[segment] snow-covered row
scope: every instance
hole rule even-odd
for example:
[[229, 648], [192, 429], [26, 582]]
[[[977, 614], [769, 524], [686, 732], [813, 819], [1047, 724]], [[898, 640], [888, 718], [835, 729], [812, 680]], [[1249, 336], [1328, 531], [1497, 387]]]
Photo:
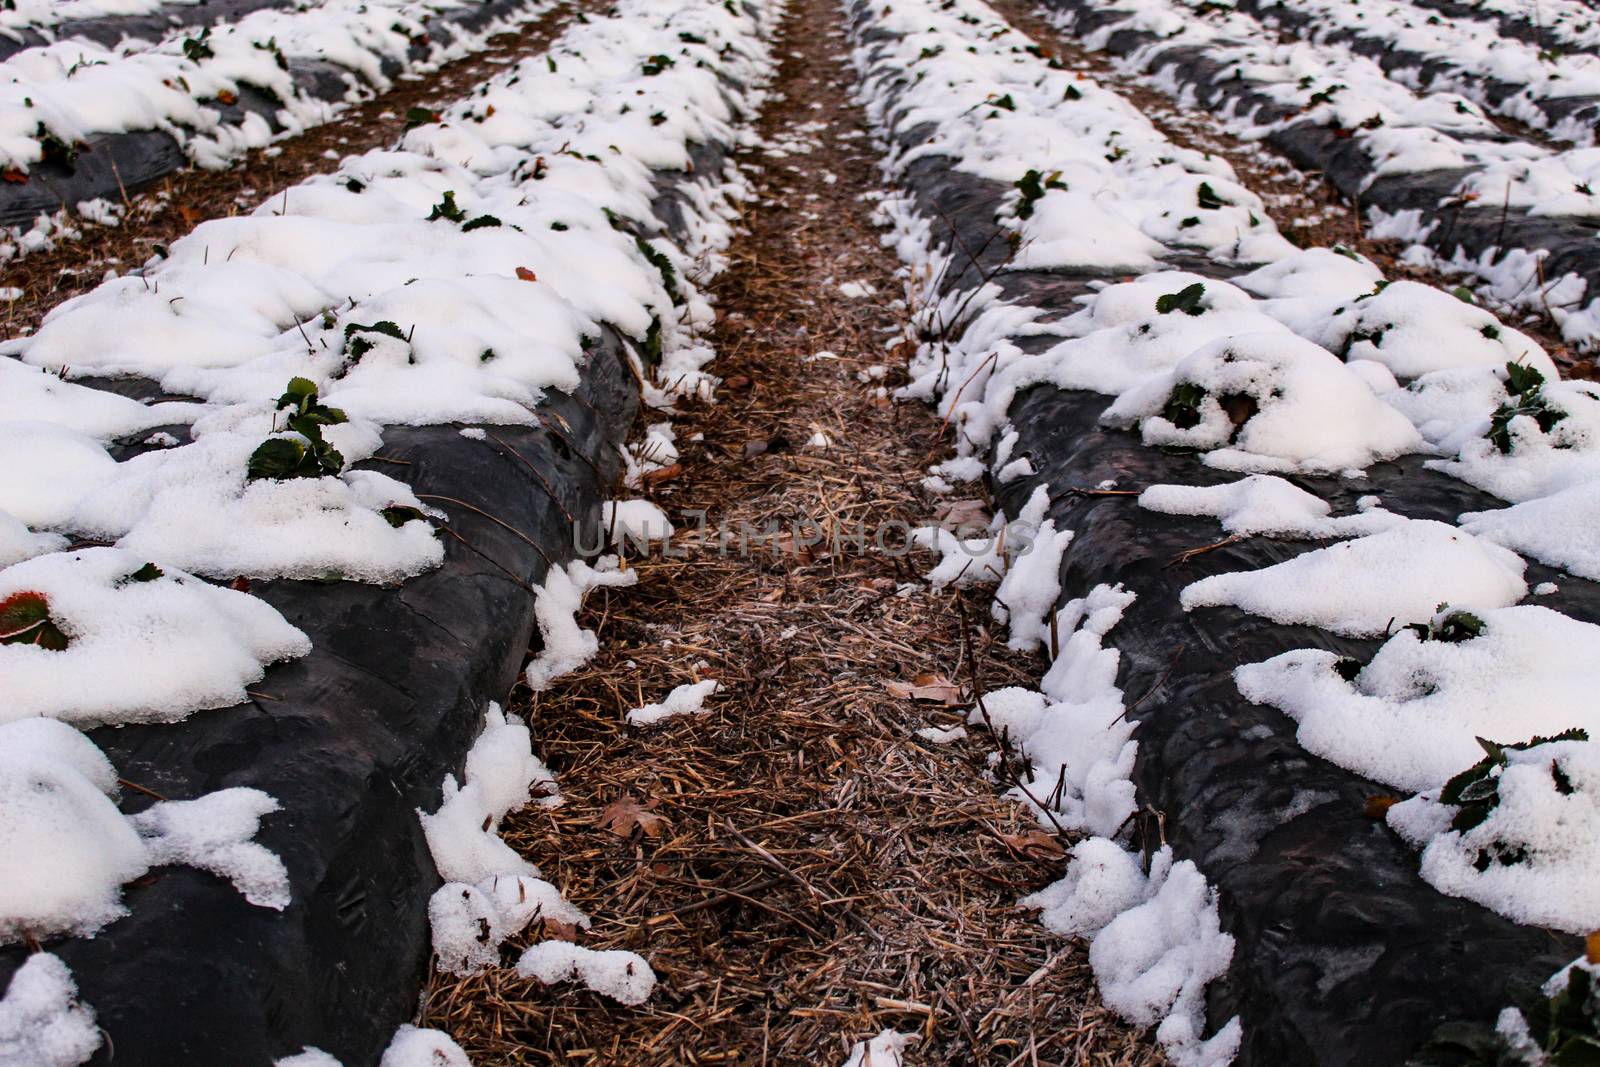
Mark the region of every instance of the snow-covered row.
[[[1595, 99], [1600, 96], [1600, 58], [1586, 52], [1562, 53], [1502, 34], [1497, 26], [1478, 21], [1443, 17], [1406, 0], [1383, 0], [1355, 5], [1329, 0], [1306, 0], [1289, 5], [1273, 0], [1236, 0], [1230, 5], [1317, 43], [1341, 42], [1378, 62], [1391, 77], [1416, 90], [1458, 92], [1488, 110], [1583, 147], [1593, 146], [1597, 136]], [[1205, 19], [1204, 0], [1183, 0], [1195, 15]]]
[[[1009, 270], [1105, 273], [1129, 263], [1080, 241], [1042, 262], [1027, 257], [1027, 223], [1060, 203], [1068, 220], [1120, 211], [1123, 189], [1098, 175], [1092, 210], [1072, 201], [1080, 183], [1030, 164], [1042, 150], [1056, 159], [1119, 161], [1092, 116], [1110, 95], [1049, 66], [977, 1], [921, 10], [865, 5], [876, 18], [857, 52], [869, 107], [890, 144], [889, 176], [915, 178], [915, 162], [934, 151], [954, 168], [1018, 190], [996, 200], [996, 227], [1024, 234], [1014, 256], [974, 279], [954, 258], [972, 256], [973, 229], [952, 242], [949, 259], [929, 252], [937, 229], [955, 222], [917, 217], [914, 197], [885, 202], [892, 242], [923, 285], [923, 337], [904, 396], [932, 401], [956, 432], [957, 457], [935, 469], [931, 489], [988, 474], [999, 486], [1034, 472], [1009, 421], [1013, 401], [1036, 385], [1108, 395], [1103, 424], [1136, 430], [1148, 446], [1198, 451], [1206, 465], [1249, 475], [1228, 485], [1147, 487], [1140, 503], [1154, 511], [1217, 516], [1235, 536], [1353, 537], [1261, 571], [1212, 576], [1184, 589], [1182, 609], [1228, 604], [1280, 621], [1375, 637], [1407, 624], [1368, 663], [1307, 651], [1239, 670], [1245, 696], [1267, 701], [1270, 687], [1306, 700], [1272, 699], [1300, 721], [1305, 748], [1366, 776], [1422, 795], [1393, 809], [1396, 829], [1422, 849], [1422, 875], [1440, 890], [1483, 902], [1520, 921], [1584, 931], [1600, 923], [1590, 858], [1576, 843], [1600, 831], [1600, 792], [1588, 781], [1589, 741], [1571, 738], [1472, 772], [1495, 781], [1512, 765], [1503, 804], [1468, 826], [1459, 777], [1477, 765], [1480, 733], [1508, 746], [1572, 727], [1600, 727], [1580, 697], [1586, 649], [1600, 628], [1518, 602], [1529, 592], [1518, 550], [1579, 574], [1588, 554], [1585, 524], [1600, 475], [1600, 389], [1562, 381], [1540, 346], [1459, 295], [1383, 278], [1372, 264], [1343, 250], [1286, 251], [1231, 282], [1178, 270], [1155, 271], [1126, 282], [1088, 281], [1080, 310], [1051, 312], [1005, 297]], [[1133, 812], [1131, 727], [1122, 722], [1116, 653], [1102, 642], [1136, 594], [1105, 585], [1061, 605], [1060, 571], [1074, 531], [1056, 529], [1045, 485], [1003, 526], [1010, 557], [995, 608], [1020, 648], [1048, 642], [1056, 658], [1040, 690], [986, 694], [973, 714], [1016, 741], [1032, 767], [1016, 788], [1050, 825], [1102, 835], [1081, 846], [1065, 881], [1033, 899], [1060, 930], [1094, 937], [1114, 914], [1159, 898], [1160, 864], [1146, 871], [1112, 842]], [[1179, 1062], [1223, 1059], [1241, 1035], [1226, 1026], [1206, 1045], [1185, 997], [1228, 964], [1198, 890], [1181, 890], [1193, 905], [1090, 954], [1108, 1002], [1144, 1023], [1160, 1022]], [[1415, 454], [1476, 486], [1542, 510], [1523, 519], [1513, 508], [1466, 517], [1468, 529], [1389, 513], [1371, 496], [1347, 516], [1279, 476], [1306, 474], [1358, 479], [1376, 462]], [[1506, 671], [1506, 691], [1546, 695], [1510, 709], [1482, 680], [1487, 661]], [[1120, 991], [1161, 987], [1167, 996], [1133, 1007]], [[934, 574], [955, 575], [965, 546], [933, 535], [956, 558]], [[1148, 975], [1159, 964], [1186, 984], [1165, 987]], [[1154, 245], [1148, 259], [1174, 258], [1182, 247]], [[1417, 688], [1420, 663], [1433, 681]], [[1168, 211], [1193, 210], [1175, 196]]]
[[[9, 227], [0, 255], [9, 256], [48, 245], [72, 224], [45, 209], [61, 208], [103, 225], [119, 222], [128, 183], [152, 180], [142, 159], [149, 147], [124, 148], [117, 136], [154, 131], [170, 136], [178, 148], [173, 157], [210, 170], [227, 167], [249, 150], [292, 137], [334, 118], [350, 104], [392, 87], [396, 77], [426, 74], [444, 63], [481, 50], [490, 37], [539, 16], [554, 5], [546, 0], [504, 5], [488, 11], [468, 0], [329, 0], [325, 3], [261, 10], [196, 31], [177, 29], [158, 43], [126, 39], [110, 46], [75, 37], [22, 50], [0, 63], [0, 168], [8, 175], [3, 211], [9, 220], [28, 210], [45, 216]], [[86, 159], [113, 156], [95, 189], [59, 181]], [[43, 161], [53, 165], [43, 177], [29, 177]], [[81, 203], [61, 203], [62, 196], [76, 197]]]
[[[1235, 182], [1227, 164], [1172, 145], [1129, 104], [1088, 80], [1045, 64], [1036, 47], [978, 0], [911, 4], [870, 0], [856, 5], [861, 98], [889, 149], [884, 171], [895, 180], [929, 157], [1017, 191], [999, 206], [998, 224], [1017, 237], [1006, 270], [1139, 269], [1182, 249], [1229, 263], [1280, 258], [1293, 249], [1275, 231], [1257, 199]], [[1092, 835], [1077, 847], [1065, 880], [1024, 902], [1042, 909], [1052, 930], [1091, 939], [1090, 958], [1105, 1002], [1128, 1019], [1152, 1027], [1177, 1064], [1211, 1064], [1231, 1061], [1242, 1034], [1236, 1018], [1204, 1038], [1204, 987], [1228, 968], [1234, 940], [1220, 930], [1215, 893], [1194, 865], [1162, 847], [1147, 866], [1119, 843], [1134, 811], [1132, 724], [1123, 721], [1123, 696], [1115, 683], [1119, 655], [1105, 640], [1135, 595], [1119, 587], [1102, 586], [1057, 608], [1060, 562], [1074, 535], [1042, 518], [1049, 497], [1041, 491], [1006, 530], [1007, 572], [996, 597], [995, 616], [1009, 624], [1013, 648], [1035, 648], [1050, 638], [1055, 660], [1036, 690], [1013, 687], [980, 695], [969, 719], [1009, 738], [1030, 764], [1012, 791], [1048, 825]], [[890, 198], [884, 215], [900, 224], [891, 242], [934, 297], [953, 264], [933, 248], [928, 223], [908, 213], [908, 201]], [[931, 376], [904, 394], [928, 398], [983, 397], [990, 371], [986, 358], [928, 368], [928, 345], [920, 353]], [[1019, 307], [1003, 326], [978, 319], [962, 335], [971, 352], [985, 351], [1009, 329], [1027, 329], [1033, 314]], [[939, 479], [972, 477], [989, 439], [963, 422], [961, 456], [940, 468]], [[970, 293], [956, 290], [925, 310], [926, 329], [959, 320]], [[942, 568], [939, 580], [969, 580], [982, 567]], [[939, 538], [962, 564], [967, 547]], [[1000, 287], [984, 283], [981, 300], [992, 301]], [[1008, 465], [1003, 443], [995, 468]]]
[[[270, 662], [307, 653], [310, 642], [263, 601], [194, 577], [317, 577], [395, 584], [440, 561], [431, 513], [401, 481], [350, 466], [380, 448], [384, 425], [536, 424], [547, 390], [572, 390], [605, 331], [632, 337], [649, 400], [666, 408], [678, 392], [708, 393], [710, 350], [697, 339], [711, 312], [690, 279], [718, 265], [742, 182], [731, 168], [694, 173], [693, 146], [737, 142], [736, 118], [753, 112], [771, 65], [761, 41], [765, 10], [692, 0], [666, 6], [636, 0], [572, 28], [547, 54], [516, 64], [390, 151], [367, 152], [243, 217], [206, 222], [143, 270], [60, 306], [35, 336], [11, 342], [0, 364], [0, 431], [17, 461], [0, 481], [4, 565], [0, 575], [0, 679], [13, 729], [175, 719], [240, 700]], [[188, 862], [225, 872], [159, 805], [129, 828], [110, 801], [116, 775], [88, 739], [72, 734], [99, 762], [79, 769], [52, 751], [1, 776], [55, 773], [75, 806], [8, 805], [1, 840], [8, 855], [51, 827], [85, 843], [98, 868], [70, 858], [7, 896], [3, 930], [36, 938], [115, 918], [117, 887], [152, 863]], [[464, 776], [424, 824], [442, 875], [489, 898], [527, 873], [483, 827], [524, 801], [538, 780], [526, 730], [493, 714]], [[200, 400], [145, 405], [70, 379], [134, 374]], [[602, 984], [617, 961], [543, 950], [526, 968], [552, 982], [573, 974]], [[247, 849], [254, 824], [224, 818], [221, 794], [206, 798], [211, 848]], [[662, 172], [672, 172], [676, 217], [670, 237], [653, 213]], [[465, 966], [452, 950], [450, 901], [439, 898], [441, 963]], [[93, 1015], [69, 996], [57, 1000], [63, 1027]], [[496, 920], [508, 935], [539, 912], [516, 906]], [[560, 597], [540, 629], [558, 628], [577, 606]], [[63, 549], [72, 537], [115, 542], [114, 547]], [[278, 803], [248, 789], [257, 819]], [[551, 568], [579, 587], [605, 580]]]
[[1368, 210], [1374, 237], [1401, 239], [1413, 246], [1407, 256], [1477, 280], [1485, 296], [1511, 309], [1553, 316], [1568, 341], [1587, 349], [1600, 337], [1600, 302], [1592, 291], [1588, 219], [1600, 210], [1593, 183], [1600, 174], [1600, 158], [1592, 148], [1558, 151], [1504, 136], [1475, 103], [1455, 92], [1418, 93], [1385, 74], [1379, 64], [1338, 42], [1281, 44], [1277, 33], [1250, 16], [1231, 9], [1199, 19], [1186, 0], [1121, 0], [1110, 6], [1067, 0], [1047, 0], [1059, 23], [1093, 49], [1114, 48], [1128, 65], [1189, 106], [1205, 106], [1239, 137], [1270, 140], [1280, 149], [1328, 171], [1335, 184]]
[[[898, 153], [892, 165], [903, 170], [930, 156], [952, 159], [966, 172], [1015, 187], [1006, 222], [1016, 250], [1008, 265], [1016, 269], [1084, 268], [1134, 269], [1151, 267], [1168, 248], [1198, 253], [1223, 262], [1258, 263], [1289, 253], [1294, 247], [1278, 234], [1258, 197], [1238, 184], [1227, 162], [1171, 143], [1135, 107], [1077, 73], [1045, 67], [1031, 41], [989, 15], [984, 27], [993, 34], [976, 55], [948, 37], [941, 24], [956, 17], [943, 13], [935, 28], [907, 29], [880, 62], [865, 70], [868, 110], [875, 122], [899, 132], [926, 125], [927, 135], [917, 146]], [[917, 94], [899, 103], [894, 90], [908, 78], [915, 80]]]
[[1539, 45], [1552, 53], [1593, 49], [1600, 45], [1600, 12], [1586, 0], [1412, 0], [1420, 7], [1436, 12], [1441, 18], [1482, 20], [1497, 24], [1504, 34]]
[[[175, 135], [198, 166], [224, 167], [245, 150], [329, 120], [341, 104], [392, 85], [394, 73], [421, 73], [480, 48], [487, 37], [515, 23], [503, 20], [476, 34], [448, 34], [438, 43], [429, 38], [429, 20], [469, 7], [464, 0], [329, 0], [311, 7], [260, 11], [189, 37], [183, 30], [156, 44], [129, 40], [111, 49], [79, 38], [25, 50], [0, 63], [0, 166], [20, 174], [46, 158], [69, 162], [79, 145], [93, 136], [139, 130], [161, 130]], [[345, 101], [319, 99], [297, 82], [291, 66], [304, 60], [334, 64], [344, 72]], [[230, 120], [224, 110], [248, 87], [266, 94], [278, 104], [276, 132], [262, 115], [250, 112]], [[521, 8], [515, 21], [525, 21], [550, 7], [548, 2]]]
[[[0, 12], [0, 35], [15, 39], [22, 38], [28, 32], [47, 34], [63, 24], [109, 18], [161, 14], [177, 19], [201, 14], [194, 9], [206, 6], [208, 0], [10, 0]], [[270, 3], [282, 0], [266, 0]]]

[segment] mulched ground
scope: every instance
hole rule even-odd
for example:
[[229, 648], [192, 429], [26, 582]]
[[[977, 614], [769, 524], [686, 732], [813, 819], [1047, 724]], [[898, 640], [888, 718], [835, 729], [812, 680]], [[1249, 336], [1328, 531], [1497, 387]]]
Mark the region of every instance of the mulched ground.
[[416, 79], [396, 81], [390, 90], [345, 111], [339, 118], [279, 144], [253, 150], [226, 171], [183, 170], [124, 200], [130, 214], [115, 228], [78, 223], [83, 236], [0, 266], [0, 288], [18, 288], [23, 296], [0, 304], [0, 333], [9, 338], [32, 331], [55, 305], [98, 286], [109, 269], [126, 274], [143, 265], [155, 252], [155, 245], [169, 245], [205, 220], [244, 214], [313, 174], [333, 171], [343, 157], [395, 144], [406, 129], [406, 116], [411, 107], [438, 108], [453, 102], [511, 62], [544, 49], [580, 10], [597, 11], [607, 6], [597, 0], [563, 0], [549, 12], [512, 32], [491, 38], [486, 49]]
[[[746, 558], [691, 533], [676, 539], [689, 558], [639, 561], [640, 585], [594, 595], [583, 621], [602, 635], [601, 656], [539, 700], [518, 703], [567, 797], [563, 807], [512, 816], [502, 834], [596, 921], [579, 943], [641, 952], [662, 980], [646, 1006], [629, 1010], [572, 986], [547, 989], [506, 969], [464, 980], [437, 975], [424, 1000], [423, 1023], [450, 1031], [479, 1064], [827, 1064], [841, 1062], [852, 1044], [888, 1028], [919, 1034], [908, 1064], [1162, 1064], [1148, 1040], [1099, 1007], [1083, 946], [1052, 937], [1014, 901], [1062, 874], [1062, 845], [1001, 794], [986, 733], [943, 747], [916, 737], [918, 728], [960, 724], [959, 709], [892, 696], [886, 685], [929, 672], [984, 689], [1036, 679], [1041, 662], [1008, 652], [987, 621], [989, 590], [966, 597], [905, 588], [931, 561], [884, 552], [786, 550]], [[821, 140], [815, 150], [748, 158], [763, 169], [730, 269], [715, 283], [722, 396], [676, 421], [685, 469], [650, 494], [667, 510], [705, 508], [711, 529], [814, 519], [824, 525], [927, 524], [936, 504], [916, 487], [927, 466], [947, 449], [937, 419], [920, 405], [899, 408], [877, 392], [905, 380], [898, 370], [877, 381], [873, 365], [901, 365], [904, 353], [886, 351], [909, 317], [869, 216], [878, 175], [859, 110], [849, 103], [840, 16], [833, 0], [800, 0], [786, 22], [779, 99], [765, 115], [761, 132], [787, 143]], [[724, 683], [708, 714], [641, 731], [622, 722], [627, 709], [658, 700], [674, 685], [709, 676]], [[879, 290], [872, 299], [846, 299], [836, 286], [862, 280]], [[834, 444], [823, 452], [802, 447], [819, 428]], [[542, 930], [507, 946], [508, 962]]]

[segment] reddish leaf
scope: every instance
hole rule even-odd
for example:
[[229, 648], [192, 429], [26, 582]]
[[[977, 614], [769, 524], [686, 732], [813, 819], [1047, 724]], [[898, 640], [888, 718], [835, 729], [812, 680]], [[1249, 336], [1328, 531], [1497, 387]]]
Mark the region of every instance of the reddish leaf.
[[51, 651], [62, 651], [68, 646], [68, 639], [50, 617], [48, 601], [44, 594], [32, 591], [20, 591], [0, 601], [0, 644], [32, 644]]
[[683, 469], [680, 464], [673, 464], [651, 471], [645, 472], [640, 479], [643, 484], [652, 485], [671, 480], [682, 474]]
[[537, 277], [535, 272], [525, 267], [520, 266], [516, 268], [516, 276], [521, 280], [532, 282], [537, 282]]

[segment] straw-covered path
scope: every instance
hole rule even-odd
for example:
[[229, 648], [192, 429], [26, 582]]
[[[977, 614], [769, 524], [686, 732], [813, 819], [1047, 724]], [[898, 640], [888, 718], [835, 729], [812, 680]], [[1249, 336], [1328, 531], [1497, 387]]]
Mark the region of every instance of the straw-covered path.
[[[439, 975], [426, 995], [423, 1024], [448, 1030], [479, 1064], [826, 1064], [842, 1062], [854, 1042], [888, 1029], [918, 1034], [908, 1064], [1161, 1063], [1158, 1052], [1099, 1005], [1083, 947], [1049, 935], [1016, 899], [1061, 876], [1061, 846], [1001, 793], [986, 732], [949, 745], [918, 737], [919, 728], [959, 726], [962, 709], [894, 696], [888, 684], [936, 673], [967, 687], [1025, 683], [1041, 665], [1008, 652], [987, 616], [988, 589], [959, 601], [914, 582], [931, 560], [900, 555], [904, 527], [889, 526], [885, 550], [830, 552], [782, 543], [746, 555], [680, 529], [677, 557], [637, 561], [638, 586], [593, 594], [581, 623], [599, 632], [602, 652], [586, 669], [521, 707], [565, 795], [564, 806], [514, 815], [501, 833], [596, 921], [579, 943], [641, 952], [660, 976], [654, 996], [635, 1010], [569, 986], [547, 989], [504, 968], [463, 981]], [[943, 453], [939, 421], [925, 408], [890, 403], [904, 353], [885, 351], [908, 320], [893, 262], [870, 222], [879, 175], [860, 109], [852, 103], [842, 17], [835, 0], [797, 0], [782, 30], [782, 69], [760, 130], [772, 149], [747, 156], [757, 190], [729, 268], [717, 282], [720, 398], [675, 420], [683, 470], [646, 490], [670, 514], [704, 508], [711, 530], [813, 521], [840, 528], [929, 523], [937, 503], [918, 487], [927, 465]], [[702, 677], [723, 683], [706, 713], [643, 730], [624, 723], [625, 712]], [[862, 282], [877, 294], [851, 299], [838, 286]], [[832, 445], [806, 447], [819, 431]]]

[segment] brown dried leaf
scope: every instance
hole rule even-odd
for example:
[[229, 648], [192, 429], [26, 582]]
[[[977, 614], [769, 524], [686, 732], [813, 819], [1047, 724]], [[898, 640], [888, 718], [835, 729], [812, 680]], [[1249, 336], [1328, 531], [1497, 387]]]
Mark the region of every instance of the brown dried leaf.
[[939, 674], [925, 672], [915, 676], [911, 682], [887, 682], [886, 687], [892, 696], [907, 698], [917, 701], [941, 704], [947, 706], [965, 703], [960, 686]]
[[537, 276], [533, 270], [518, 265], [515, 272], [517, 278], [524, 281], [533, 282], [537, 282]]
[[1380, 795], [1372, 795], [1366, 799], [1363, 809], [1363, 813], [1366, 817], [1377, 820], [1385, 820], [1388, 809], [1399, 802], [1397, 797], [1390, 795]]
[[984, 501], [977, 499], [964, 499], [945, 502], [938, 505], [935, 510], [935, 518], [940, 526], [948, 530], [954, 530], [962, 527], [987, 529], [990, 521], [990, 515]]
[[623, 837], [631, 837], [636, 830], [651, 838], [659, 837], [667, 823], [666, 818], [652, 810], [659, 805], [659, 800], [652, 800], [643, 806], [630, 797], [625, 796], [605, 807], [597, 825]]
[[682, 465], [677, 463], [654, 470], [645, 472], [640, 479], [643, 484], [652, 485], [671, 480], [681, 475], [683, 471]]
[[1001, 839], [1009, 846], [1021, 854], [1041, 859], [1058, 859], [1066, 855], [1066, 850], [1054, 835], [1038, 830], [1023, 834], [1000, 834]]

